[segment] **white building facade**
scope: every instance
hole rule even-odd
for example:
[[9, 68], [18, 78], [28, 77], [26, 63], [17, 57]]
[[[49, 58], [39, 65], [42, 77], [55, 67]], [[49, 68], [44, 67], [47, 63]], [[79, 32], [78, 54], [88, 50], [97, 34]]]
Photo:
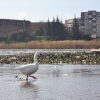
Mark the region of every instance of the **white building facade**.
[[[65, 20], [65, 25], [66, 29], [70, 32], [72, 31], [73, 23], [74, 19], [67, 19], [69, 20]], [[76, 18], [77, 19], [77, 23], [78, 23], [80, 29], [81, 22], [81, 18]]]

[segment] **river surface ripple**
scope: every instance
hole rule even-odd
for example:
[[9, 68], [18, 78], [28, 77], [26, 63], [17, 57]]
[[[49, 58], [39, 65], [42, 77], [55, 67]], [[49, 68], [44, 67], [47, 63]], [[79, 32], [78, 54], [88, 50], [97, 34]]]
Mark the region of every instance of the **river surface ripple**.
[[77, 65], [59, 64], [43, 64], [39, 65], [39, 70], [34, 74], [38, 79], [36, 80], [30, 77], [28, 82], [25, 81], [26, 76], [22, 75], [18, 69], [16, 68], [20, 65], [10, 65], [4, 64], [6, 65], [0, 65], [0, 100], [100, 100], [100, 66], [98, 65]]

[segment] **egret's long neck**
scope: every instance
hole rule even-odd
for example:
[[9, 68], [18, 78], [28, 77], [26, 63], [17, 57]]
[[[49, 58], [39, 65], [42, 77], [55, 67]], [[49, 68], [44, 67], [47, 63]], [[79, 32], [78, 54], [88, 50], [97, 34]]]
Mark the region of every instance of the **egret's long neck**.
[[34, 55], [34, 63], [38, 63], [37, 55]]

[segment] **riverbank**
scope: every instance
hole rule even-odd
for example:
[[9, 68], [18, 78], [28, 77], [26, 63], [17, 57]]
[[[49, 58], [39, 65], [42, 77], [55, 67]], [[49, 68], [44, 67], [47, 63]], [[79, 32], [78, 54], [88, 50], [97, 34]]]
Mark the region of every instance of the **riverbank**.
[[63, 41], [33, 41], [27, 42], [13, 43], [7, 44], [9, 43], [0, 43], [0, 49], [87, 49], [98, 48], [96, 49], [100, 48], [100, 40], [85, 41], [83, 40], [65, 40]]

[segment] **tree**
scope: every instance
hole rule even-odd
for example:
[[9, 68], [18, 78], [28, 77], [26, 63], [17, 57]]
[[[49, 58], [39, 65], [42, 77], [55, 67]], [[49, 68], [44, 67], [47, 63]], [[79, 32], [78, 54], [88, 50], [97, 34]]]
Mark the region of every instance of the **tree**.
[[79, 26], [76, 18], [76, 16], [73, 21], [72, 34], [73, 32], [73, 39], [77, 39], [76, 40], [80, 39], [80, 37]]
[[42, 27], [38, 28], [40, 29], [35, 30], [35, 35], [39, 36], [43, 36], [44, 32]]
[[23, 40], [23, 35], [17, 35], [17, 40], [18, 42], [22, 42]]
[[64, 24], [61, 22], [59, 20], [58, 15], [55, 21], [55, 19], [54, 16], [52, 22], [48, 21], [50, 20], [48, 18], [46, 29], [46, 36], [50, 38], [49, 39], [51, 38], [51, 40], [59, 40], [66, 39], [65, 32]]
[[56, 23], [55, 30], [56, 30], [55, 35], [57, 40], [61, 40], [66, 39], [66, 36], [64, 24], [63, 25], [62, 21], [59, 20], [58, 15], [56, 19]]
[[51, 27], [50, 23], [51, 25], [49, 18], [48, 19], [46, 27], [46, 28], [45, 32], [46, 30], [45, 34], [46, 36], [50, 36], [51, 34]]

